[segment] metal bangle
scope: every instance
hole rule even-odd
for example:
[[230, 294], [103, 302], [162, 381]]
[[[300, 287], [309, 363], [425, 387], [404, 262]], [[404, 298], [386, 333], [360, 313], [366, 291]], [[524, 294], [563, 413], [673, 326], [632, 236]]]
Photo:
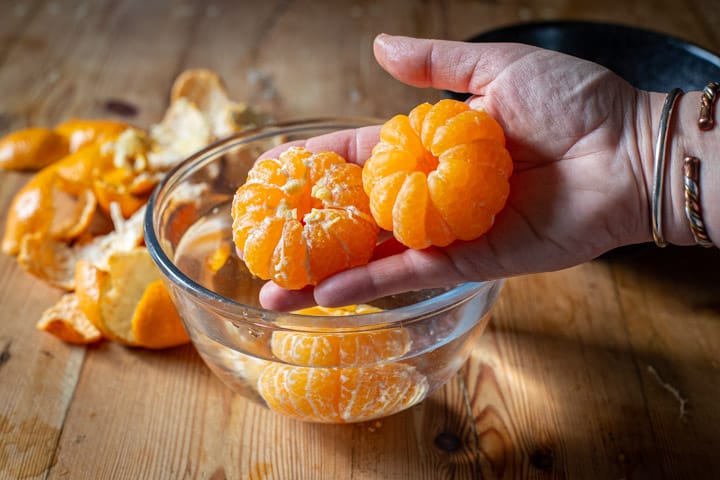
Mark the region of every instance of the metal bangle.
[[679, 88], [675, 88], [669, 92], [665, 100], [658, 127], [658, 133], [654, 153], [654, 170], [651, 200], [652, 218], [652, 230], [654, 242], [660, 247], [665, 247], [667, 243], [664, 238], [662, 230], [662, 223], [663, 205], [662, 198], [664, 183], [665, 163], [667, 151], [669, 124], [677, 101], [684, 92]]
[[685, 212], [688, 220], [691, 232], [697, 244], [707, 248], [714, 246], [705, 228], [702, 216], [700, 197], [699, 177], [700, 163], [698, 158], [690, 156], [686, 156], [683, 163], [684, 177]]
[[714, 126], [714, 106], [720, 87], [720, 83], [716, 82], [710, 82], [705, 86], [701, 99], [701, 107], [698, 119], [698, 125], [701, 130], [711, 130]]

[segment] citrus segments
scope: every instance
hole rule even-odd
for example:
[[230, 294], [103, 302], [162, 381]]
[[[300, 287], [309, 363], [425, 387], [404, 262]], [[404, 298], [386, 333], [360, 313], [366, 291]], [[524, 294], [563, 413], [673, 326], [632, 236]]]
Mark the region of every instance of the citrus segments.
[[246, 183], [239, 187], [234, 197], [232, 209], [234, 242], [250, 272], [263, 279], [271, 279], [281, 286], [292, 289], [298, 289], [310, 284], [315, 284], [336, 272], [367, 263], [376, 244], [378, 227], [370, 215], [369, 202], [362, 188], [361, 168], [332, 152], [313, 153], [303, 147], [291, 147], [274, 159], [265, 159], [256, 163], [248, 174]]
[[161, 274], [153, 262], [146, 248], [138, 247], [128, 252], [116, 252], [109, 257], [107, 271], [99, 269], [88, 262], [78, 262], [76, 272], [76, 292], [81, 310], [105, 337], [126, 345], [150, 348], [164, 348], [189, 343], [189, 338], [167, 290], [161, 279]]
[[[400, 327], [389, 327], [381, 330], [333, 332], [311, 332], [279, 330], [273, 332], [271, 340], [271, 353], [284, 363], [274, 362], [267, 365], [260, 374], [257, 383], [259, 393], [272, 410], [303, 421], [331, 423], [359, 422], [389, 415], [413, 405], [424, 398], [428, 388], [427, 379], [411, 365], [395, 361], [409, 351], [411, 342], [407, 329]], [[353, 305], [339, 308], [314, 307], [293, 312], [297, 314], [341, 316], [376, 312], [381, 310], [367, 305]]]
[[0, 169], [11, 170], [37, 170], [46, 166], [65, 156], [69, 151], [69, 145], [67, 139], [62, 135], [48, 128], [36, 127], [31, 127], [12, 132], [0, 140]]
[[505, 147], [504, 133], [500, 125], [486, 112], [473, 110], [465, 103], [446, 98], [433, 105], [426, 103], [417, 106], [407, 115], [397, 115], [386, 122], [381, 129], [380, 138], [362, 172], [363, 186], [369, 197], [371, 213], [380, 227], [393, 233], [397, 240], [410, 248], [421, 249], [431, 246], [445, 246], [456, 240], [473, 240], [491, 229], [496, 214], [504, 207], [509, 191], [509, 178], [512, 172], [512, 161]]
[[[388, 327], [383, 329], [370, 331], [358, 331], [328, 332], [315, 330], [306, 332], [283, 330], [276, 330], [271, 337], [271, 353], [282, 361], [294, 365], [318, 367], [344, 367], [368, 365], [398, 359], [409, 350], [411, 342], [407, 329], [399, 327]], [[317, 306], [299, 310], [292, 313], [303, 315], [330, 316], [342, 316], [374, 313], [382, 310], [368, 305], [351, 305], [343, 307], [327, 307]]]
[[258, 380], [259, 393], [272, 410], [299, 420], [326, 423], [337, 423], [360, 422], [386, 416], [406, 408], [420, 401], [426, 393], [428, 387], [427, 380], [414, 367], [401, 363], [388, 363], [388, 364], [349, 368], [317, 368], [271, 364], [264, 369]]
[[407, 331], [401, 328], [396, 328], [378, 331], [350, 333], [305, 333], [281, 331], [274, 332], [271, 342], [271, 351], [279, 359], [285, 362], [303, 366], [332, 367], [336, 366], [340, 367], [357, 366], [376, 363], [382, 361], [397, 359], [407, 352], [410, 346], [410, 340]]
[[80, 308], [77, 295], [73, 293], [69, 293], [62, 296], [56, 304], [45, 311], [36, 325], [38, 329], [49, 333], [69, 343], [78, 344], [87, 344], [99, 341], [102, 337], [101, 333], [90, 321]]

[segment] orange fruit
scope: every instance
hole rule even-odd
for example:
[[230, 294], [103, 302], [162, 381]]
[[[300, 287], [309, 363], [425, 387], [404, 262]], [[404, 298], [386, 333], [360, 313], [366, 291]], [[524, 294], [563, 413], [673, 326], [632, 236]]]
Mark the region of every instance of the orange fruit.
[[12, 132], [0, 140], [0, 169], [15, 170], [36, 170], [44, 167], [58, 160], [69, 153], [69, 145], [67, 139], [60, 134], [50, 129], [37, 127], [32, 127]]
[[112, 120], [78, 119], [69, 119], [56, 126], [54, 131], [64, 137], [68, 143], [70, 152], [75, 152], [85, 145], [93, 143], [100, 143], [107, 140], [112, 140], [118, 136], [131, 125], [122, 122]]
[[263, 279], [271, 279], [284, 288], [298, 289], [310, 284], [314, 284], [339, 271], [367, 263], [372, 254], [377, 239], [378, 227], [370, 215], [369, 202], [362, 186], [361, 168], [332, 152], [313, 153], [302, 147], [291, 147], [274, 159], [264, 159], [257, 162], [248, 174], [246, 183], [237, 189], [232, 206], [233, 240], [251, 273]]
[[391, 231], [400, 242], [411, 248], [422, 249], [432, 245], [445, 246], [456, 240], [473, 240], [491, 228], [496, 214], [504, 207], [509, 191], [509, 178], [512, 172], [512, 161], [506, 148], [504, 134], [500, 125], [486, 112], [473, 110], [465, 103], [447, 99], [433, 105], [425, 103], [416, 107], [407, 115], [397, 115], [382, 125], [380, 141], [374, 148], [362, 171], [363, 186], [370, 199], [371, 213], [381, 228]]
[[38, 329], [48, 332], [69, 343], [78, 344], [86, 344], [93, 343], [100, 340], [102, 336], [101, 332], [92, 324], [84, 313], [80, 310], [77, 295], [73, 293], [69, 293], [62, 296], [60, 300], [52, 307], [45, 311], [37, 325]]
[[[278, 359], [294, 365], [320, 367], [343, 367], [367, 365], [399, 358], [408, 351], [411, 343], [407, 330], [403, 328], [387, 328], [380, 330], [362, 331], [329, 332], [321, 331], [303, 332], [284, 330], [278, 330], [273, 333], [271, 340], [271, 351]], [[367, 305], [354, 305], [346, 307], [332, 308], [318, 306], [296, 311], [295, 314], [327, 316], [342, 316], [377, 312], [381, 310]]]
[[271, 364], [262, 371], [258, 380], [259, 393], [272, 410], [303, 421], [330, 423], [360, 422], [386, 416], [412, 406], [423, 398], [427, 391], [427, 380], [412, 366], [400, 362], [364, 367], [334, 368], [305, 367]]
[[108, 271], [102, 270], [88, 262], [81, 261], [77, 263], [75, 280], [79, 306], [88, 319], [108, 338], [127, 345], [158, 349], [189, 343], [189, 338], [175, 307], [157, 269], [145, 247], [138, 247], [130, 251], [113, 253], [108, 260]]
[[[417, 403], [424, 397], [428, 387], [426, 378], [412, 366], [394, 361], [409, 351], [411, 341], [407, 330], [401, 327], [392, 327], [381, 330], [365, 331], [302, 332], [280, 330], [274, 331], [271, 340], [271, 352], [280, 360], [293, 365], [272, 362], [262, 370], [258, 379], [258, 391], [271, 409], [294, 418], [306, 421], [333, 423], [358, 422], [389, 415]], [[354, 305], [340, 308], [314, 307], [294, 312], [298, 314], [339, 316], [377, 312], [377, 308], [365, 305]]]

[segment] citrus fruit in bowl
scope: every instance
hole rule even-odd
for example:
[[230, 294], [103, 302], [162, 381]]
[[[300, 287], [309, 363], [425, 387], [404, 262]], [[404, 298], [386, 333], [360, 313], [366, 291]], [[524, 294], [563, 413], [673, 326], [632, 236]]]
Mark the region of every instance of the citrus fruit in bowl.
[[[451, 287], [408, 292], [340, 308], [315, 307], [293, 312], [265, 310], [259, 303], [259, 289], [272, 275], [274, 254], [290, 245], [290, 238], [303, 238], [298, 232], [314, 221], [331, 226], [318, 233], [318, 244], [327, 243], [313, 262], [293, 260], [292, 256], [308, 253], [288, 248], [276, 259], [287, 277], [302, 276], [296, 284], [312, 283], [332, 270], [354, 266], [321, 259], [344, 249], [367, 249], [368, 239], [376, 243], [375, 232], [365, 223], [367, 206], [355, 197], [364, 188], [359, 176], [330, 153], [302, 151], [304, 140], [341, 130], [383, 123], [375, 119], [329, 118], [267, 125], [254, 130], [230, 136], [191, 156], [167, 175], [150, 197], [145, 224], [145, 239], [149, 252], [160, 270], [188, 334], [207, 366], [231, 389], [280, 414], [305, 422], [348, 423], [378, 419], [414, 406], [449, 379], [460, 368], [489, 321], [491, 310], [501, 291], [503, 281], [467, 283]], [[294, 168], [315, 154], [322, 167], [306, 176], [313, 179], [308, 186], [278, 180], [280, 173], [293, 180]], [[235, 220], [256, 218], [248, 205], [270, 210], [284, 222], [268, 223], [262, 228]], [[354, 185], [350, 199], [334, 192], [321, 173], [332, 170], [332, 177]], [[278, 161], [267, 162], [262, 154], [288, 144], [287, 166]], [[246, 189], [247, 204], [241, 208], [234, 201], [240, 185], [256, 182]], [[334, 224], [351, 235], [333, 247]], [[298, 192], [297, 202], [274, 200], [279, 188], [286, 199]], [[247, 255], [263, 260], [259, 267], [247, 264]], [[246, 243], [260, 235], [265, 240], [247, 248]], [[302, 272], [292, 270], [304, 265], [308, 268]], [[343, 211], [353, 212], [349, 221]], [[264, 162], [262, 169], [250, 170]]]

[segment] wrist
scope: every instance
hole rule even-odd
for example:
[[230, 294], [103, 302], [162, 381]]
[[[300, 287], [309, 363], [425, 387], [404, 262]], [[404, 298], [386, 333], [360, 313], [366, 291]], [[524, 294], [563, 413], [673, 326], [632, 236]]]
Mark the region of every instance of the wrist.
[[[695, 245], [685, 212], [683, 161], [686, 155], [696, 156], [701, 161], [699, 189], [704, 222], [707, 232], [717, 246], [720, 242], [720, 197], [720, 126], [708, 132], [700, 130], [697, 123], [700, 106], [701, 92], [687, 92], [678, 101], [669, 124], [667, 148], [665, 162], [665, 181], [661, 192], [662, 210], [662, 229], [665, 240], [669, 243], [679, 245]], [[643, 166], [646, 189], [648, 193], [647, 216], [649, 225], [652, 213], [650, 197], [652, 193], [654, 159], [654, 146], [657, 139], [659, 121], [666, 95], [661, 93], [649, 93], [648, 101], [651, 118], [651, 134], [644, 137], [653, 139], [648, 146], [647, 140], [643, 148]]]

